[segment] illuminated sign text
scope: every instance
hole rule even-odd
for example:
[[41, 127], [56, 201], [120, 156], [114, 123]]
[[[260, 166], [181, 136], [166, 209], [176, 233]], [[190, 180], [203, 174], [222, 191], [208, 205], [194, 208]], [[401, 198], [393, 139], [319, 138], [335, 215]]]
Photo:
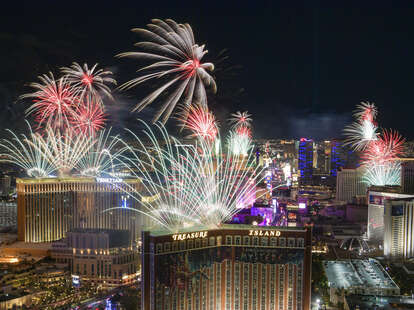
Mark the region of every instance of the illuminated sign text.
[[206, 231], [203, 231], [199, 232], [185, 233], [172, 235], [172, 237], [174, 241], [181, 240], [193, 239], [202, 238], [206, 238], [208, 234], [208, 232]]
[[249, 236], [280, 236], [281, 234], [281, 232], [276, 230], [277, 231], [271, 230], [272, 231], [266, 230], [249, 230]]

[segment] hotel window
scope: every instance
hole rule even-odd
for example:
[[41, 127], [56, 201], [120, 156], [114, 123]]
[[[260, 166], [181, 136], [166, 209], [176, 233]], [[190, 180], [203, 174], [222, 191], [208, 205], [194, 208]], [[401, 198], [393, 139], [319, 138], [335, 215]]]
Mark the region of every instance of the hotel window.
[[285, 247], [286, 245], [286, 238], [282, 237], [279, 239], [279, 244], [281, 247]]
[[259, 237], [253, 237], [253, 245], [257, 246], [258, 244], [259, 246]]
[[193, 240], [189, 240], [188, 243], [188, 249], [192, 249], [194, 246], [194, 241]]
[[200, 239], [196, 239], [195, 242], [195, 248], [200, 248]]
[[217, 246], [221, 246], [222, 244], [222, 236], [217, 236]]
[[295, 247], [295, 238], [288, 238], [288, 247]]
[[235, 236], [235, 245], [241, 245], [241, 236]]
[[207, 247], [208, 245], [208, 240], [209, 239], [206, 238], [202, 239], [202, 245], [203, 247]]
[[304, 238], [298, 238], [297, 241], [297, 246], [300, 247], [304, 247]]
[[261, 245], [263, 246], [267, 246], [268, 244], [268, 237], [262, 237], [261, 240]]
[[215, 244], [215, 237], [210, 237], [209, 240], [209, 246], [214, 246]]
[[163, 247], [162, 243], [157, 243], [156, 248], [156, 253], [161, 253], [162, 251], [162, 247]]
[[270, 246], [274, 246], [273, 247], [277, 246], [277, 238], [275, 237], [271, 237], [270, 240]]
[[169, 252], [171, 248], [171, 244], [168, 242], [164, 244], [164, 250], [165, 252]]
[[173, 242], [172, 245], [172, 251], [177, 251], [178, 250], [178, 246], [177, 242]]
[[232, 245], [232, 236], [228, 235], [226, 237], [226, 245]]
[[180, 241], [180, 250], [185, 250], [186, 248], [186, 241]]
[[243, 245], [250, 245], [250, 237], [248, 236], [244, 236], [243, 239]]

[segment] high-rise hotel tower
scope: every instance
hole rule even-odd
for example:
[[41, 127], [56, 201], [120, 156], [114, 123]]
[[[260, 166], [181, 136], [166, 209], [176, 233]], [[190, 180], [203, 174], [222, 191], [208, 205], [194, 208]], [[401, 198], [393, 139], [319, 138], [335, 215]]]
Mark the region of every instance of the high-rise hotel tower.
[[18, 211], [18, 240], [28, 242], [48, 242], [62, 239], [68, 231], [74, 228], [105, 229], [122, 229], [130, 231], [132, 239], [140, 237], [141, 227], [149, 224], [148, 218], [133, 210], [135, 208], [139, 208], [139, 202], [132, 198], [128, 193], [141, 190], [143, 185], [137, 179], [126, 180], [102, 178], [68, 177], [69, 178], [17, 179]]
[[215, 229], [209, 229], [205, 227], [195, 227], [184, 229], [177, 233], [162, 231], [144, 231], [142, 239], [142, 310], [148, 310], [257, 310], [310, 310], [311, 269], [311, 230], [307, 228], [291, 227], [262, 227], [246, 225], [233, 225], [225, 224]]

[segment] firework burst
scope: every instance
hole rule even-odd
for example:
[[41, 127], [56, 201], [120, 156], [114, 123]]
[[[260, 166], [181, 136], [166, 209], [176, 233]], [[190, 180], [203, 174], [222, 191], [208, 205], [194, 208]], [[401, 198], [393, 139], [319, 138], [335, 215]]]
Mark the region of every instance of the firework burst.
[[27, 123], [29, 130], [29, 135], [22, 134], [19, 136], [14, 133], [10, 130], [7, 130], [11, 136], [11, 139], [3, 139], [0, 143], [1, 154], [0, 155], [0, 161], [3, 162], [11, 163], [24, 169], [29, 177], [41, 178], [50, 176], [56, 169], [55, 168], [44, 155], [44, 154], [40, 149], [39, 141], [35, 139], [35, 135], [32, 130], [28, 122]]
[[[132, 147], [130, 143], [124, 143], [125, 148], [120, 158], [131, 173], [141, 180], [145, 191], [132, 193], [133, 198], [140, 202], [141, 206], [137, 211], [149, 216], [159, 225], [172, 231], [191, 225], [198, 225], [215, 226], [231, 218], [244, 199], [251, 196], [255, 188], [254, 184], [259, 181], [262, 172], [252, 166], [254, 159], [250, 152], [247, 157], [234, 156], [230, 153], [216, 156], [209, 143], [201, 142], [195, 145], [183, 145], [176, 139], [168, 135], [164, 127], [156, 124], [156, 130], [152, 131], [146, 124], [142, 139], [130, 132], [135, 142], [136, 147]], [[144, 198], [149, 196], [158, 198], [149, 202]]]
[[213, 141], [216, 137], [218, 133], [218, 129], [217, 122], [213, 113], [209, 111], [207, 107], [200, 105], [192, 105], [183, 109], [179, 119], [183, 123], [183, 128], [187, 129], [192, 132], [191, 137], [194, 137], [207, 140]]
[[202, 63], [202, 58], [208, 51], [204, 49], [204, 45], [200, 46], [195, 43], [193, 32], [189, 24], [178, 24], [174, 21], [170, 19], [165, 20], [153, 19], [152, 24], [148, 24], [148, 30], [139, 28], [132, 29], [132, 31], [142, 35], [147, 41], [141, 42], [134, 44], [142, 51], [138, 52], [128, 52], [117, 55], [119, 57], [131, 57], [153, 61], [151, 64], [140, 69], [144, 74], [139, 77], [127, 82], [121, 86], [121, 89], [128, 89], [150, 80], [166, 79], [163, 85], [151, 93], [137, 104], [134, 110], [141, 111], [155, 100], [162, 94], [168, 91], [169, 94], [156, 114], [153, 121], [161, 119], [164, 124], [168, 119], [179, 101], [185, 106], [197, 103], [207, 106], [206, 91], [205, 87], [211, 87], [216, 93], [216, 84], [214, 80], [208, 72], [214, 70], [214, 65], [211, 63]]
[[368, 165], [376, 164], [380, 165], [397, 160], [400, 156], [404, 155], [404, 146], [405, 140], [397, 131], [389, 130], [384, 130], [381, 136], [376, 140], [371, 142], [365, 150], [362, 155], [362, 160], [363, 164]]
[[98, 64], [95, 64], [90, 70], [86, 63], [82, 66], [75, 62], [69, 67], [62, 67], [61, 71], [64, 75], [74, 94], [82, 101], [86, 96], [98, 103], [102, 105], [102, 99], [101, 94], [111, 99], [113, 99], [109, 85], [117, 85], [116, 80], [112, 78], [112, 72], [97, 68]]
[[68, 82], [64, 77], [56, 80], [51, 72], [47, 75], [39, 76], [40, 83], [31, 83], [30, 86], [35, 89], [35, 92], [22, 95], [20, 98], [23, 99], [29, 98], [33, 99], [33, 104], [26, 110], [26, 114], [33, 114], [40, 128], [43, 125], [50, 126], [53, 128], [61, 128], [67, 126], [68, 122], [68, 118], [73, 112], [73, 106], [77, 99], [74, 95]]
[[374, 123], [377, 115], [378, 111], [374, 103], [365, 102], [361, 102], [356, 108], [353, 115], [354, 115], [355, 119], [359, 120], [361, 122], [365, 120]]
[[119, 148], [117, 151], [117, 145], [119, 144], [120, 138], [117, 136], [111, 136], [111, 129], [107, 130], [108, 131], [103, 130], [98, 134], [92, 147], [88, 148], [88, 149], [84, 156], [82, 156], [76, 165], [76, 170], [79, 171], [80, 175], [97, 177], [105, 173], [109, 174], [113, 173], [115, 168], [118, 166], [117, 162], [117, 158], [120, 154]]
[[85, 135], [89, 135], [94, 136], [96, 132], [104, 128], [106, 119], [106, 116], [101, 106], [95, 100], [83, 99], [85, 103], [74, 108], [73, 112], [69, 116], [69, 122], [72, 128], [78, 133]]
[[249, 128], [251, 127], [252, 117], [251, 119], [251, 114], [248, 113], [248, 111], [242, 112], [238, 111], [238, 112], [231, 114], [229, 121], [233, 129], [237, 129], [241, 127]]
[[242, 127], [235, 131], [236, 132], [232, 131], [230, 132], [227, 143], [228, 143], [228, 148], [231, 153], [235, 156], [240, 156], [238, 155], [246, 156], [249, 154], [252, 148], [252, 142], [250, 136], [251, 134], [249, 129], [245, 127]]
[[30, 142], [33, 148], [42, 153], [50, 164], [56, 168], [61, 176], [69, 175], [70, 173], [76, 166], [83, 156], [88, 153], [93, 146], [95, 141], [92, 137], [78, 134], [75, 133], [73, 129], [69, 128], [65, 129], [62, 133], [60, 130], [55, 130], [51, 127], [47, 127], [45, 136], [38, 133], [34, 134], [33, 141]]
[[363, 182], [369, 185], [385, 186], [386, 185], [400, 185], [400, 176], [401, 166], [398, 161], [392, 161], [390, 162], [386, 162], [382, 164], [371, 163], [365, 166], [365, 172], [363, 176]]
[[377, 113], [377, 109], [373, 103], [365, 102], [361, 102], [354, 111], [354, 115], [355, 121], [344, 129], [344, 134], [346, 137], [345, 141], [345, 145], [349, 145], [356, 151], [362, 151], [366, 149], [369, 145], [373, 141], [377, 140], [378, 136], [378, 128], [376, 124], [375, 120]]

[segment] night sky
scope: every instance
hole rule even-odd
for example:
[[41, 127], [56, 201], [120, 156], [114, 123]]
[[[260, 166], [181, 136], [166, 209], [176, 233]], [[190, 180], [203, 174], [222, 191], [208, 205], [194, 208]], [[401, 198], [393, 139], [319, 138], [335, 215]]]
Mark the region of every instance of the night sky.
[[[224, 48], [228, 57], [221, 69], [231, 68], [228, 74], [221, 75], [217, 72], [218, 95], [210, 99], [211, 107], [224, 123], [230, 112], [248, 110], [253, 114], [255, 138], [308, 137], [318, 139], [340, 137], [343, 126], [351, 121], [352, 110], [361, 101], [375, 102], [379, 109], [378, 121], [381, 127], [397, 129], [410, 140], [414, 138], [412, 115], [414, 111], [414, 6], [391, 7], [376, 1], [361, 7], [325, 7], [322, 2], [303, 2], [289, 7], [274, 1], [265, 2], [253, 1], [246, 5], [235, 1], [220, 5], [207, 1], [179, 1], [180, 5], [155, 1], [108, 2], [74, 1], [34, 1], [28, 4], [19, 1], [17, 6], [2, 6], [0, 15], [1, 65], [0, 86], [0, 103], [4, 110], [0, 117], [1, 127], [24, 127], [24, 109], [28, 106], [16, 100], [19, 95], [30, 90], [24, 85], [35, 80], [37, 75], [69, 65], [74, 61], [93, 63], [98, 62], [115, 73], [115, 78], [122, 83], [133, 77], [139, 63], [134, 59], [114, 59], [116, 53], [134, 50], [133, 44], [141, 39], [129, 30], [134, 27], [144, 27], [153, 18], [171, 18], [180, 23], [187, 22], [192, 26], [198, 44], [205, 43], [209, 52], [203, 60], [213, 62]], [[133, 90], [116, 94], [117, 102], [107, 104], [112, 127], [132, 127], [137, 117], [148, 118], [154, 111], [152, 107], [141, 114], [130, 115], [128, 111], [149, 90], [144, 84]]]

